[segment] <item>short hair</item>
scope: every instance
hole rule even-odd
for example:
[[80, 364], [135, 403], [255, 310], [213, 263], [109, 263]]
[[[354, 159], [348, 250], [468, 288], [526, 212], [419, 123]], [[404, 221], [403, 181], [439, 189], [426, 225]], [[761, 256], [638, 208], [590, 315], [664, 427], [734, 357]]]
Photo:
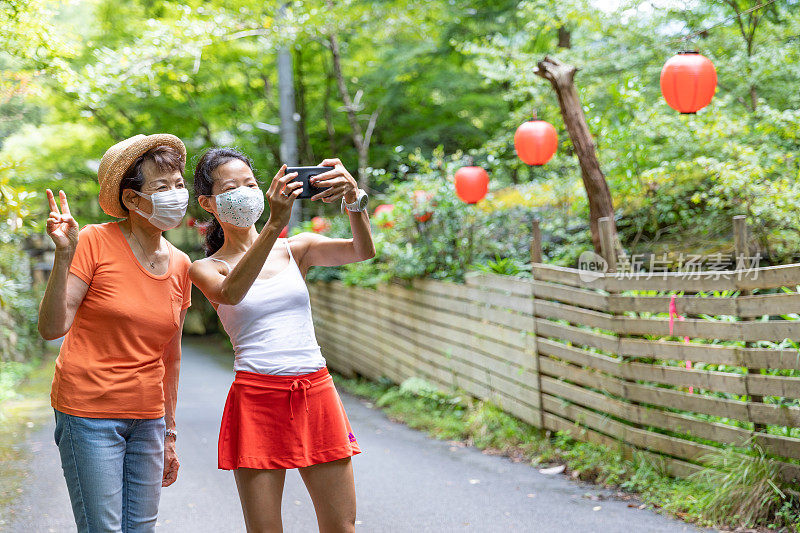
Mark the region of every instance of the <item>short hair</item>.
[[119, 203], [124, 210], [128, 211], [122, 200], [122, 194], [125, 189], [131, 189], [139, 192], [144, 183], [144, 176], [142, 170], [143, 165], [145, 161], [152, 161], [161, 172], [170, 172], [179, 171], [183, 177], [185, 168], [185, 162], [178, 151], [174, 147], [162, 145], [152, 148], [143, 154], [128, 168], [120, 182], [118, 197]]

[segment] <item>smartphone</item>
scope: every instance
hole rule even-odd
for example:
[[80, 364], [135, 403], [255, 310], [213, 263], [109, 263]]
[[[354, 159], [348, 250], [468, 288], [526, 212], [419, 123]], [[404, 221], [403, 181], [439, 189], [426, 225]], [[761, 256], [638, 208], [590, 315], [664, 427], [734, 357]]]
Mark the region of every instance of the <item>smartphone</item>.
[[306, 166], [304, 167], [287, 167], [285, 173], [288, 174], [297, 172], [298, 176], [292, 180], [292, 182], [299, 181], [303, 183], [303, 190], [297, 198], [302, 199], [308, 199], [326, 189], [326, 187], [317, 187], [309, 183], [309, 179], [314, 176], [333, 170], [335, 167], [325, 166]]

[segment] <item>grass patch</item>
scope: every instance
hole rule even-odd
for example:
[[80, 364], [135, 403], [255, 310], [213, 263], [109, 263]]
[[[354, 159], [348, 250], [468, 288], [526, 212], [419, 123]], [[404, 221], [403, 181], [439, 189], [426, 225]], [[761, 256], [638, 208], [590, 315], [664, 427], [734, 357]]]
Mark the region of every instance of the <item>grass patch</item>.
[[457, 440], [490, 453], [507, 456], [515, 461], [544, 466], [564, 465], [566, 475], [616, 490], [621, 498], [640, 500], [643, 506], [664, 511], [674, 516], [701, 526], [751, 528], [756, 531], [800, 533], [800, 492], [780, 481], [776, 468], [756, 446], [749, 447], [753, 462], [738, 460], [732, 451], [724, 449], [705, 460], [715, 468], [706, 469], [688, 479], [676, 479], [669, 476], [642, 454], [636, 452], [631, 459], [605, 446], [577, 441], [562, 432], [553, 433], [540, 430], [513, 417], [491, 403], [477, 400], [457, 390], [448, 395], [421, 378], [410, 378], [398, 386], [387, 380], [373, 381], [334, 374], [336, 384], [350, 393], [370, 400], [391, 418], [442, 440]]

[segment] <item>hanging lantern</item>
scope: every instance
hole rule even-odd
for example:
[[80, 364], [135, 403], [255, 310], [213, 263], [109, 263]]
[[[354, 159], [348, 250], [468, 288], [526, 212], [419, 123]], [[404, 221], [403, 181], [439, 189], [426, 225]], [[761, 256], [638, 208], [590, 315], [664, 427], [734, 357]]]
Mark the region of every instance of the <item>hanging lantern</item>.
[[378, 226], [384, 228], [389, 228], [393, 227], [394, 223], [392, 217], [392, 213], [395, 205], [389, 204], [382, 204], [377, 206], [374, 213]]
[[320, 216], [316, 216], [311, 219], [312, 227], [312, 231], [316, 233], [323, 233], [328, 230], [331, 226], [329, 222], [326, 218]]
[[660, 80], [660, 85], [663, 96], [670, 107], [684, 114], [694, 113], [708, 105], [711, 101], [714, 95], [717, 83], [717, 75], [713, 63], [707, 58], [695, 51], [683, 51], [668, 60], [661, 71]]
[[514, 136], [514, 144], [518, 157], [524, 162], [529, 165], [543, 165], [549, 161], [553, 156], [557, 149], [558, 140], [556, 131], [553, 125], [545, 121], [537, 120], [534, 112], [532, 120], [527, 121], [518, 127]]
[[489, 177], [485, 169], [475, 166], [467, 166], [459, 169], [455, 174], [455, 187], [457, 195], [466, 203], [473, 204], [484, 198], [488, 190]]
[[[419, 208], [420, 205], [425, 205], [431, 201], [433, 194], [427, 191], [421, 190], [414, 190], [414, 204], [415, 208]], [[427, 212], [415, 215], [415, 219], [420, 222], [425, 222], [429, 220], [432, 216], [432, 211], [427, 211]]]

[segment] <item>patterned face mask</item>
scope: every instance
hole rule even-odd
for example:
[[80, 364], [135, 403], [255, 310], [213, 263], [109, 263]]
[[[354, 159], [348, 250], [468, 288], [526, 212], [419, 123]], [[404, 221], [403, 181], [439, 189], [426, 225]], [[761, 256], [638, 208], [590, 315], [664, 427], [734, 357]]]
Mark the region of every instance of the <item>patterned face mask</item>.
[[217, 212], [220, 221], [244, 228], [251, 226], [259, 219], [264, 210], [264, 194], [257, 188], [253, 188], [246, 186], [242, 186], [232, 190], [214, 196], [216, 200]]

